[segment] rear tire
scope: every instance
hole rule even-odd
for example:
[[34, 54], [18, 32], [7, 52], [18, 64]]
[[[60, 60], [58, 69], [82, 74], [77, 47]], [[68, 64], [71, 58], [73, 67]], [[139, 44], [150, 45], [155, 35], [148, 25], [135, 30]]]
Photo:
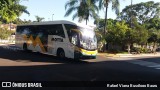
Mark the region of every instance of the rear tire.
[[25, 42], [23, 45], [23, 51], [28, 52], [29, 51], [27, 47], [27, 44]]
[[63, 49], [58, 49], [57, 54], [58, 57], [62, 59], [63, 58], [65, 58], [65, 53]]

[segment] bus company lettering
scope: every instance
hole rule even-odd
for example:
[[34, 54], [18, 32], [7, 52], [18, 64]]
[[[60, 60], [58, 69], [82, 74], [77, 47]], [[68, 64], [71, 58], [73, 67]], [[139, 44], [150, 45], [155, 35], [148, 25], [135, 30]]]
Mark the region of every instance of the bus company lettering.
[[52, 41], [63, 42], [63, 39], [61, 38], [52, 38]]

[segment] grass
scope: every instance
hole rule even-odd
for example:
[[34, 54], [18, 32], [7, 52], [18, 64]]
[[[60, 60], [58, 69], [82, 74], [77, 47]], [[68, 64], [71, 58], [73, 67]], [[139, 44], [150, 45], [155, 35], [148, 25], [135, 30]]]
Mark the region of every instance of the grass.
[[107, 54], [127, 54], [129, 53], [124, 51], [118, 52], [104, 51], [106, 52], [98, 52], [100, 53], [104, 54], [102, 53]]

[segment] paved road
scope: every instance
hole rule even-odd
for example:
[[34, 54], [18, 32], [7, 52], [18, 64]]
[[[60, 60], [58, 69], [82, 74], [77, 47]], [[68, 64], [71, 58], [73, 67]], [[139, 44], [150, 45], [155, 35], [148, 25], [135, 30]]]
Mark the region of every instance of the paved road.
[[96, 60], [88, 60], [76, 61], [68, 59], [64, 60], [59, 60], [58, 58], [51, 56], [45, 55], [38, 53], [29, 53], [21, 51], [19, 51], [14, 45], [12, 46], [0, 46], [0, 81], [52, 81], [125, 81], [129, 80], [134, 81], [145, 80], [160, 81], [160, 58], [148, 58], [144, 57], [138, 58], [139, 57], [133, 58], [108, 58], [100, 54]]

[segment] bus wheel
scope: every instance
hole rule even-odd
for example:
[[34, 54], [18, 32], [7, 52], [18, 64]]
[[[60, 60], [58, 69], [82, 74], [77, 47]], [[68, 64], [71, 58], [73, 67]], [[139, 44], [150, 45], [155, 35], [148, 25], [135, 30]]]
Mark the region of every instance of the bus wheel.
[[65, 58], [65, 53], [63, 49], [58, 49], [57, 54], [57, 56], [61, 58]]
[[23, 44], [23, 49], [24, 51], [28, 51], [27, 44], [25, 44], [27, 43]]

